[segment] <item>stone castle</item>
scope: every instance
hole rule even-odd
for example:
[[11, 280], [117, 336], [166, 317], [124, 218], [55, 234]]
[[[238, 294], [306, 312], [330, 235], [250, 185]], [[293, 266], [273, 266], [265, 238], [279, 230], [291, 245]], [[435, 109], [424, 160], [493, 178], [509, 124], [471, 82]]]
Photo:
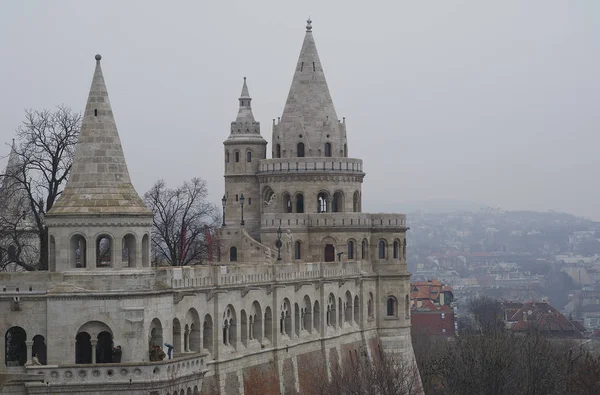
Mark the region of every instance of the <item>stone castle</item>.
[[[224, 143], [225, 189], [218, 263], [181, 267], [153, 267], [150, 260], [152, 215], [131, 183], [98, 56], [70, 178], [61, 197], [46, 216], [49, 233], [49, 271], [0, 273], [0, 325], [5, 353], [0, 353], [0, 386], [3, 394], [117, 394], [248, 394], [309, 393], [318, 372], [330, 377], [334, 368], [357, 362], [359, 358], [377, 359], [383, 352], [413, 363], [410, 333], [409, 273], [406, 268], [406, 219], [404, 214], [369, 214], [361, 212], [363, 161], [349, 157], [345, 120], [338, 119], [328, 87], [309, 21], [283, 114], [273, 125], [271, 159], [267, 159], [267, 144], [253, 115], [248, 86], [244, 78], [238, 114]], [[151, 348], [172, 344], [172, 359], [151, 360]], [[112, 351], [117, 344], [123, 348], [118, 362]], [[42, 365], [31, 364], [34, 354]]]

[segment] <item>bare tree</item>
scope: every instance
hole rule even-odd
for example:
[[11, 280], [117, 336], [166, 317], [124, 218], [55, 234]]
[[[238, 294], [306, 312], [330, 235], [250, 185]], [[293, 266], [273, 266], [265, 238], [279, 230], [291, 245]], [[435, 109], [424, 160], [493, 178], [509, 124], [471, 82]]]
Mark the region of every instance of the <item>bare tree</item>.
[[503, 311], [501, 302], [493, 298], [485, 296], [471, 297], [469, 303], [469, 310], [473, 315], [476, 322], [481, 330], [488, 331], [500, 330], [504, 328]]
[[388, 355], [384, 355], [372, 361], [365, 356], [348, 359], [342, 368], [336, 365], [331, 367], [331, 380], [327, 380], [326, 376], [313, 380], [313, 386], [310, 390], [310, 394], [349, 395], [369, 395], [373, 394], [384, 395], [410, 395], [422, 393], [417, 366], [411, 362], [398, 359]]
[[[22, 203], [26, 218], [30, 222], [37, 236], [39, 245], [37, 257], [31, 261], [27, 262], [20, 256], [14, 259], [15, 263], [28, 270], [48, 270], [48, 260], [47, 227], [44, 220], [44, 214], [50, 209], [61, 194], [71, 169], [73, 158], [82, 120], [81, 114], [72, 112], [71, 108], [60, 106], [53, 110], [25, 110], [25, 121], [17, 128], [16, 144], [13, 149], [13, 153], [17, 158], [19, 165], [16, 171], [5, 172], [1, 175], [5, 183], [9, 182], [16, 185], [25, 198]], [[11, 222], [4, 220], [2, 227], [6, 230], [11, 228]], [[13, 221], [12, 226], [22, 225]], [[12, 233], [16, 233], [15, 227]]]
[[214, 241], [209, 240], [214, 234], [214, 228], [219, 224], [220, 220], [216, 206], [207, 201], [207, 193], [206, 182], [199, 178], [194, 178], [175, 189], [169, 189], [163, 180], [158, 181], [144, 196], [145, 201], [154, 214], [154, 221], [152, 241], [154, 259], [164, 261], [173, 266], [181, 266], [199, 263], [205, 261]]

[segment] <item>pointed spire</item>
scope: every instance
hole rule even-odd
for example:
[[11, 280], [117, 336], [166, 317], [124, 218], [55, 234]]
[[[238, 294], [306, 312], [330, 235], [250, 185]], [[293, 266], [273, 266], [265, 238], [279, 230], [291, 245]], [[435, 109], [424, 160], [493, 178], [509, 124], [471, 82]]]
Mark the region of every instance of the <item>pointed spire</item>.
[[[251, 98], [247, 84], [246, 77], [244, 77], [243, 85], [241, 94], [239, 98], [239, 109], [238, 114], [236, 119], [236, 123], [240, 123], [245, 126], [240, 129], [240, 133], [245, 133], [245, 130], [248, 129], [248, 125], [252, 125], [255, 121], [251, 107]], [[248, 130], [252, 130], [255, 128], [251, 128]]]
[[285, 148], [290, 152], [295, 152], [298, 137], [301, 133], [307, 140], [310, 146], [314, 147], [313, 155], [317, 155], [324, 143], [325, 139], [335, 135], [339, 132], [339, 128], [331, 126], [338, 119], [316, 46], [312, 30], [312, 20], [308, 18], [306, 28], [306, 32], [287, 99], [278, 129], [282, 139], [291, 145]]
[[250, 98], [249, 92], [246, 81], [246, 77], [243, 77], [244, 81], [242, 91], [240, 97], [240, 99], [245, 98]]
[[18, 163], [19, 163], [19, 159], [16, 148], [16, 143], [14, 137], [12, 140], [11, 149], [8, 160], [6, 170], [6, 174], [12, 174], [12, 172], [17, 171]]
[[89, 215], [108, 214], [151, 215], [151, 213], [135, 190], [131, 183], [118, 132], [109, 99], [100, 62], [102, 58], [99, 54], [95, 56], [96, 66], [77, 144], [70, 176], [63, 193], [47, 215]]

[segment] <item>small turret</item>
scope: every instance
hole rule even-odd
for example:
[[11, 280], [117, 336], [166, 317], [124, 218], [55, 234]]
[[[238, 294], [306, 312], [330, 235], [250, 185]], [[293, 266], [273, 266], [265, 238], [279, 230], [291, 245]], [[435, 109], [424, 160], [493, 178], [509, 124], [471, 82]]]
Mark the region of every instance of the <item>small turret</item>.
[[225, 222], [227, 226], [239, 226], [241, 222], [241, 196], [244, 195], [244, 226], [251, 235], [257, 235], [260, 224], [260, 204], [258, 180], [256, 176], [259, 168], [259, 159], [266, 159], [266, 147], [267, 143], [260, 134], [260, 123], [255, 120], [251, 105], [252, 99], [249, 93], [246, 76], [244, 77], [242, 89], [239, 99], [239, 107], [236, 120], [231, 123], [230, 136], [224, 141], [225, 169], [225, 195], [226, 199]]
[[150, 267], [150, 233], [153, 215], [135, 190], [131, 182], [100, 63], [101, 55], [95, 55], [96, 66], [77, 144], [70, 177], [62, 194], [46, 215], [49, 231], [49, 262], [50, 270], [62, 271], [79, 269], [92, 270], [99, 268], [107, 269], [138, 268]]

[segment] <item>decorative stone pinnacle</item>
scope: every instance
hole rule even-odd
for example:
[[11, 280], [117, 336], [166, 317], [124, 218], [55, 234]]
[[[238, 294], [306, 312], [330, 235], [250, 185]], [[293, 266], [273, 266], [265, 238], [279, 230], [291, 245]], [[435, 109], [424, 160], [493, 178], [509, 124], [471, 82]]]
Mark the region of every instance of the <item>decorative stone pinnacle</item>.
[[309, 16], [307, 21], [306, 30], [307, 32], [311, 32], [312, 30], [312, 21]]
[[102, 56], [99, 54], [97, 54], [96, 53], [95, 58], [98, 62], [102, 59]]

